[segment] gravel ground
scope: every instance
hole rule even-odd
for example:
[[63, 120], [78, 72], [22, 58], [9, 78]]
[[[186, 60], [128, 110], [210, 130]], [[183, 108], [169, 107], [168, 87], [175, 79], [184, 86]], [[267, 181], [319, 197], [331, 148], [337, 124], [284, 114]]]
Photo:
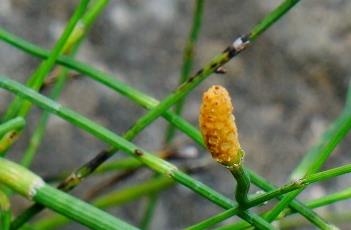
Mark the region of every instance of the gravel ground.
[[[344, 0], [311, 0], [302, 2], [254, 43], [252, 47], [226, 65], [227, 75], [215, 75], [207, 80], [191, 93], [187, 99], [184, 114], [186, 119], [196, 125], [200, 100], [202, 92], [213, 84], [222, 84], [229, 90], [236, 107], [236, 117], [242, 145], [247, 153], [246, 164], [277, 185], [285, 183], [290, 173], [306, 152], [318, 139], [343, 108], [348, 83], [351, 76], [351, 2]], [[140, 90], [159, 99], [163, 98], [177, 86], [184, 44], [191, 23], [192, 1], [180, 0], [119, 0], [112, 0], [103, 15], [99, 17], [87, 39], [80, 49], [78, 59], [107, 72]], [[253, 0], [245, 1], [221, 0], [217, 1], [206, 1], [204, 20], [196, 52], [194, 72], [212, 57], [217, 54], [238, 35], [246, 32], [281, 1], [275, 0], [267, 1]], [[0, 26], [42, 47], [51, 48], [58, 37], [78, 1], [11, 0], [0, 0]], [[145, 111], [123, 97], [84, 77], [73, 81], [65, 87], [60, 103], [66, 105], [118, 133], [127, 130]], [[46, 135], [32, 168], [39, 175], [45, 176], [72, 170], [94, 156], [105, 145], [89, 135], [60, 119], [51, 117]], [[177, 186], [162, 193], [151, 229], [178, 229], [196, 222], [222, 210], [181, 186]], [[40, 61], [5, 44], [0, 42], [0, 73], [23, 83]], [[232, 177], [220, 166], [214, 163], [203, 172], [193, 176], [230, 197], [233, 190]], [[161, 149], [166, 123], [159, 119], [136, 138], [135, 143], [150, 150]], [[340, 190], [351, 184], [351, 176], [346, 176], [313, 186], [300, 195], [301, 199], [309, 199]], [[140, 219], [147, 200], [142, 200], [110, 211], [136, 225]], [[14, 159], [19, 159], [27, 145], [41, 110], [34, 109], [27, 129], [9, 156]], [[346, 164], [350, 159], [349, 151], [351, 136], [349, 135], [335, 151], [326, 164], [325, 168]], [[150, 175], [150, 171], [144, 170], [131, 179], [115, 186], [117, 188], [143, 180]], [[82, 195], [88, 188], [96, 185], [100, 178], [91, 178], [73, 193]], [[0, 90], [0, 113], [4, 112], [12, 96]], [[351, 202], [343, 202], [320, 211], [343, 211], [349, 209]], [[16, 212], [27, 205], [23, 199], [16, 197]], [[85, 229], [76, 224], [63, 229]], [[179, 134], [178, 140], [188, 140]], [[208, 154], [199, 149], [202, 155]]]

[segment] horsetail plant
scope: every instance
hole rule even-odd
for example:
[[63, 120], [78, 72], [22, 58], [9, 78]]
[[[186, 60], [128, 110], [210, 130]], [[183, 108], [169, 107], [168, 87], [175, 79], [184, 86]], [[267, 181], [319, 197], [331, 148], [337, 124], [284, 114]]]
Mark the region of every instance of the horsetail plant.
[[234, 109], [229, 94], [225, 88], [216, 84], [210, 88], [204, 93], [200, 110], [199, 121], [201, 131], [207, 147], [211, 153], [213, 158], [228, 169], [234, 176], [237, 182], [235, 197], [240, 206], [244, 206], [249, 201], [247, 196], [250, 186], [250, 179], [243, 167], [244, 152], [241, 147], [239, 142], [237, 129], [234, 115], [232, 114]]
[[[78, 185], [93, 172], [102, 173], [117, 169], [134, 169], [145, 165], [162, 175], [144, 183], [99, 197], [93, 201], [93, 205], [103, 208], [121, 204], [138, 197], [160, 191], [178, 182], [217, 205], [228, 210], [188, 228], [201, 229], [207, 228], [236, 214], [248, 223], [240, 222], [227, 227], [231, 229], [253, 227], [260, 229], [273, 229], [272, 221], [293, 213], [298, 212], [318, 228], [329, 229], [334, 227], [311, 209], [351, 197], [348, 189], [305, 204], [294, 198], [309, 184], [317, 182], [350, 172], [351, 166], [347, 165], [321, 172], [318, 171], [338, 143], [344, 138], [351, 127], [351, 120], [348, 106], [328, 134], [322, 138], [322, 143], [305, 156], [302, 164], [293, 172], [293, 181], [278, 187], [243, 166], [243, 152], [238, 140], [237, 129], [232, 116], [232, 107], [229, 96], [225, 89], [219, 86], [214, 86], [205, 94], [200, 116], [200, 125], [204, 140], [199, 131], [179, 116], [185, 97], [197, 86], [214, 73], [223, 73], [223, 66], [234, 57], [243, 51], [267, 29], [294, 6], [299, 0], [285, 0], [265, 18], [244, 35], [240, 36], [221, 53], [216, 56], [190, 77], [192, 57], [191, 52], [197, 39], [205, 0], [197, 0], [195, 6], [193, 24], [183, 59], [182, 84], [163, 100], [159, 101], [119, 81], [112, 76], [73, 59], [79, 44], [99, 13], [107, 4], [109, 0], [95, 0], [88, 9], [88, 0], [81, 0], [64, 32], [51, 51], [45, 50], [0, 29], [0, 39], [34, 56], [45, 59], [32, 75], [26, 86], [4, 77], [0, 77], [0, 87], [16, 94], [16, 99], [10, 106], [0, 127], [1, 145], [3, 155], [12, 144], [25, 125], [25, 119], [33, 103], [44, 110], [43, 119], [41, 119], [30, 146], [24, 156], [21, 163], [26, 166], [30, 166], [38, 145], [41, 141], [49, 115], [54, 114], [95, 136], [110, 146], [69, 175], [60, 183], [59, 188], [67, 192]], [[136, 228], [82, 201], [49, 186], [38, 176], [19, 165], [6, 159], [0, 159], [0, 203], [1, 229], [18, 229], [45, 206], [72, 220], [75, 220], [92, 229], [134, 229]], [[173, 125], [202, 146], [206, 146], [217, 160], [231, 171], [237, 182], [235, 196], [236, 202], [224, 196], [178, 169], [176, 166], [130, 142], [138, 134], [160, 116], [170, 122], [166, 140], [170, 141], [174, 135]], [[69, 70], [74, 70], [110, 88], [149, 110], [144, 116], [137, 120], [131, 128], [121, 136], [54, 101], [60, 94]], [[29, 208], [15, 219], [10, 226], [11, 210], [8, 201], [8, 188], [34, 201], [35, 205]], [[50, 98], [38, 93], [50, 71], [54, 68], [54, 64], [63, 65], [54, 79], [55, 85]], [[37, 228], [45, 229], [59, 226], [68, 220], [54, 217], [33, 225], [25, 225], [23, 229]], [[283, 201], [279, 205], [263, 215], [259, 215], [248, 209], [260, 205], [275, 198]], [[108, 159], [115, 154], [118, 149], [132, 156], [125, 163], [116, 161], [101, 165]], [[151, 201], [142, 224], [143, 228], [147, 228], [155, 202]], [[248, 196], [250, 182], [264, 190], [263, 194]], [[175, 113], [168, 110], [174, 105], [176, 106]], [[212, 112], [212, 108], [219, 109]]]
[[[132, 138], [160, 115], [170, 106], [175, 103], [183, 97], [192, 89], [223, 65], [246, 48], [249, 43], [248, 38], [254, 39], [271, 25], [276, 20], [291, 8], [298, 1], [285, 1], [267, 17], [246, 36], [241, 36], [234, 41], [232, 45], [227, 48], [223, 53], [213, 58], [211, 62], [198, 72], [186, 82], [179, 87], [173, 95], [171, 95], [158, 106], [136, 122], [134, 126], [126, 133], [125, 138]], [[91, 161], [81, 168], [85, 172], [90, 172], [91, 170], [85, 166], [90, 166], [93, 170], [100, 164], [110, 157], [117, 149], [112, 147], [107, 150], [104, 150]], [[67, 185], [70, 190], [71, 188], [71, 182], [78, 182], [81, 180], [75, 180], [77, 174], [73, 173], [73, 177], [67, 179], [68, 184]], [[132, 97], [136, 97], [134, 93]], [[87, 173], [88, 176], [91, 173]], [[130, 92], [128, 92], [129, 96]]]

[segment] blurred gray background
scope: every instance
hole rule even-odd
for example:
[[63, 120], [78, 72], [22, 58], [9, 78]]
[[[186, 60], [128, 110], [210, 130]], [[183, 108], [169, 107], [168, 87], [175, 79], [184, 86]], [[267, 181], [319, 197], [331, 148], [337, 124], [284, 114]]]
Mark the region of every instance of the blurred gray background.
[[[196, 126], [201, 93], [214, 83], [223, 85], [229, 90], [234, 102], [241, 143], [247, 154], [244, 163], [277, 185], [285, 183], [289, 175], [305, 154], [342, 110], [351, 73], [351, 0], [308, 0], [300, 3], [262, 36], [246, 51], [226, 65], [227, 74], [211, 76], [187, 97], [183, 116]], [[108, 73], [157, 99], [162, 99], [177, 86], [182, 58], [182, 51], [191, 23], [193, 1], [179, 0], [112, 0], [104, 12], [97, 20], [79, 52], [78, 59]], [[275, 0], [224, 0], [214, 1], [206, 0], [204, 18], [195, 56], [194, 72], [225, 48], [236, 36], [247, 32], [281, 1]], [[78, 1], [11, 0], [0, 0], [0, 26], [42, 47], [51, 48], [59, 36]], [[58, 101], [120, 134], [129, 128], [145, 111], [127, 99], [83, 76], [68, 83]], [[31, 170], [44, 177], [64, 171], [71, 171], [91, 158], [105, 146], [100, 141], [60, 119], [51, 117], [46, 135]], [[151, 229], [178, 229], [197, 222], [222, 210], [179, 184], [161, 193]], [[0, 41], [0, 73], [23, 83], [40, 61]], [[193, 176], [228, 196], [232, 196], [234, 184], [230, 174], [215, 162]], [[163, 138], [167, 123], [160, 118], [137, 137], [135, 143], [151, 151], [157, 151], [162, 148]], [[331, 181], [314, 185], [299, 196], [303, 200], [318, 197], [348, 187], [351, 183], [351, 176], [347, 175]], [[109, 210], [117, 216], [137, 225], [145, 210], [146, 198]], [[9, 155], [11, 159], [19, 160], [27, 144], [41, 113], [40, 109], [34, 109], [30, 117], [29, 125]], [[325, 169], [348, 163], [351, 157], [349, 152], [351, 136], [349, 135], [328, 159]], [[143, 170], [136, 175], [112, 188], [118, 189], [144, 180], [152, 175], [149, 170]], [[318, 209], [320, 213], [350, 210], [350, 202], [346, 201], [326, 208]], [[94, 177], [84, 182], [73, 194], [80, 195], [104, 178]], [[1, 89], [0, 94], [0, 113], [2, 114], [13, 97]], [[16, 212], [29, 205], [23, 198], [15, 197], [15, 208]], [[192, 144], [184, 135], [177, 133], [177, 139]], [[86, 229], [78, 225], [72, 225], [61, 229]], [[194, 144], [202, 156], [208, 153]], [[339, 223], [340, 227], [347, 229], [348, 224]], [[232, 223], [233, 218], [224, 223]]]

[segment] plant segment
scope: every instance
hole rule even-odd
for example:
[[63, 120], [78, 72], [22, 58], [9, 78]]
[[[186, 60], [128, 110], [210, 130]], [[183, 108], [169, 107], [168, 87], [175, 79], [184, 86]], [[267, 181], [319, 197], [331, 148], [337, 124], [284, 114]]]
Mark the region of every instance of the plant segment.
[[207, 147], [211, 153], [213, 158], [228, 169], [231, 171], [237, 182], [235, 197], [239, 204], [245, 206], [248, 200], [247, 196], [250, 186], [250, 179], [243, 167], [243, 163], [244, 151], [242, 150], [239, 142], [238, 133], [233, 113], [233, 106], [229, 94], [225, 88], [218, 85], [213, 86], [204, 93], [200, 110], [199, 121], [201, 131]]
[[25, 168], [17, 164], [3, 158], [0, 158], [0, 180], [1, 184], [7, 186], [11, 189], [17, 192], [26, 198], [31, 199], [55, 211], [88, 227], [99, 230], [112, 229], [110, 230], [117, 229], [136, 229], [136, 228], [128, 224], [93, 206], [71, 196], [47, 185], [42, 179]]
[[290, 0], [290, 2], [291, 2], [291, 1]]

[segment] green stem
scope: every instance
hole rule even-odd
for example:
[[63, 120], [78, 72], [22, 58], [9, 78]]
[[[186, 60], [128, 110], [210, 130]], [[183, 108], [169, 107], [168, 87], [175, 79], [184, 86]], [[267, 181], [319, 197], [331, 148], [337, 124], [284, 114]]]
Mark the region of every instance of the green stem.
[[7, 186], [18, 193], [43, 205], [73, 220], [75, 220], [84, 225], [93, 229], [136, 229], [136, 228], [86, 203], [69, 195], [47, 185], [45, 183], [41, 178], [19, 165], [3, 158], [0, 158], [0, 183]]
[[239, 166], [230, 167], [230, 170], [232, 174], [235, 178], [237, 183], [235, 195], [236, 200], [240, 206], [241, 206], [245, 207], [248, 202], [248, 194], [250, 187], [250, 179], [248, 174], [241, 164], [237, 165]]
[[10, 230], [11, 217], [12, 215], [10, 207], [10, 202], [6, 193], [1, 190], [0, 191], [0, 229], [3, 230]]
[[73, 220], [75, 220], [88, 227], [94, 229], [99, 229], [103, 230], [110, 229], [136, 229], [136, 228], [104, 212], [97, 208], [70, 196], [65, 193], [46, 185], [38, 189], [36, 196], [33, 199], [38, 202], [47, 207]]
[[10, 230], [11, 219], [12, 213], [11, 215], [11, 211], [10, 209], [8, 210], [0, 210], [0, 229], [3, 230]]
[[147, 206], [142, 219], [140, 226], [141, 229], [145, 230], [150, 229], [150, 226], [156, 209], [158, 198], [158, 193], [153, 193], [148, 196], [148, 201]]
[[[0, 153], [3, 152], [5, 152], [8, 148], [8, 146], [11, 146], [17, 139], [17, 132], [18, 132], [23, 128], [25, 124], [25, 120], [21, 117], [16, 117], [0, 125], [0, 137], [3, 137], [3, 141], [0, 141]], [[16, 132], [12, 132], [12, 130], [16, 130]]]
[[350, 188], [345, 189], [345, 190], [328, 195], [321, 198], [320, 198], [307, 202], [307, 206], [311, 208], [316, 208], [328, 205], [334, 203], [338, 201], [345, 200], [351, 198], [351, 188]]
[[273, 11], [258, 24], [253, 28], [250, 34], [250, 40], [255, 40], [268, 28], [279, 19], [284, 15], [301, 0], [285, 0]]
[[[183, 62], [181, 70], [181, 73], [179, 81], [179, 85], [185, 82], [190, 76], [193, 64], [194, 50], [195, 45], [198, 39], [201, 26], [203, 17], [204, 7], [204, 0], [196, 0], [194, 8], [193, 19], [191, 28], [183, 53]], [[169, 124], [166, 132], [166, 136], [165, 143], [169, 143], [175, 135], [175, 128], [173, 125]], [[180, 115], [185, 101], [183, 97], [176, 105], [174, 110], [175, 114]]]
[[[306, 206], [312, 209], [318, 208], [320, 207], [329, 205], [339, 201], [345, 200], [351, 198], [351, 188], [346, 188], [348, 189], [342, 190], [342, 191], [327, 195], [323, 197], [306, 202]], [[279, 216], [279, 218], [282, 218], [291, 214], [296, 213], [294, 212], [296, 211], [289, 208], [287, 209], [285, 209]]]
[[270, 223], [266, 222], [263, 218], [252, 212], [248, 210], [242, 211], [241, 209], [238, 213], [238, 216], [245, 220], [249, 223], [254, 226], [258, 229], [265, 230], [273, 230], [275, 229]]
[[[345, 200], [351, 198], [351, 190], [349, 187], [348, 189], [325, 196], [321, 198], [316, 199], [306, 202], [306, 206], [304, 206], [308, 209], [313, 209], [329, 205], [339, 201]], [[221, 228], [222, 229], [247, 229], [252, 227], [244, 221], [240, 221], [240, 222], [233, 224], [227, 225]], [[285, 217], [286, 216], [296, 213], [296, 210], [290, 209], [295, 207], [294, 206], [294, 202], [298, 202], [297, 201], [293, 201], [290, 205], [291, 208], [286, 209], [279, 215], [279, 219], [281, 219]], [[263, 216], [267, 215], [268, 211], [267, 213], [262, 214]], [[217, 222], [212, 223], [216, 225]]]
[[[245, 207], [240, 208], [245, 209], [253, 207], [263, 203], [271, 199], [293, 191], [298, 190], [304, 188], [310, 184], [325, 180], [351, 172], [351, 163], [350, 165], [346, 165], [310, 175], [291, 183], [285, 185], [281, 187], [261, 195], [259, 195], [254, 198], [250, 198]], [[239, 213], [240, 209], [238, 206], [211, 217], [197, 224], [187, 228], [188, 230], [203, 229], [207, 228], [217, 223], [221, 222], [230, 217]]]
[[[117, 191], [114, 191], [97, 199], [92, 202], [92, 204], [99, 208], [104, 209], [121, 205], [126, 203], [154, 193], [174, 185], [174, 181], [164, 176], [154, 179], [129, 187], [121, 189]], [[34, 229], [41, 230], [56, 228], [61, 227], [71, 221], [63, 216], [55, 215], [50, 217], [49, 217], [39, 221], [33, 224]]]
[[0, 136], [4, 135], [5, 134], [11, 130], [14, 129], [20, 129], [24, 127], [26, 122], [25, 121], [22, 117], [17, 117], [1, 124], [0, 125]]
[[[301, 229], [304, 227], [308, 227], [308, 223], [302, 218], [299, 216], [292, 216], [290, 217], [283, 220], [285, 221], [280, 221], [279, 225], [280, 229]], [[340, 223], [345, 223], [344, 226], [349, 226], [345, 224], [349, 224], [351, 217], [351, 213], [347, 211], [338, 212], [332, 211], [333, 212], [322, 213], [323, 218], [331, 222]]]

